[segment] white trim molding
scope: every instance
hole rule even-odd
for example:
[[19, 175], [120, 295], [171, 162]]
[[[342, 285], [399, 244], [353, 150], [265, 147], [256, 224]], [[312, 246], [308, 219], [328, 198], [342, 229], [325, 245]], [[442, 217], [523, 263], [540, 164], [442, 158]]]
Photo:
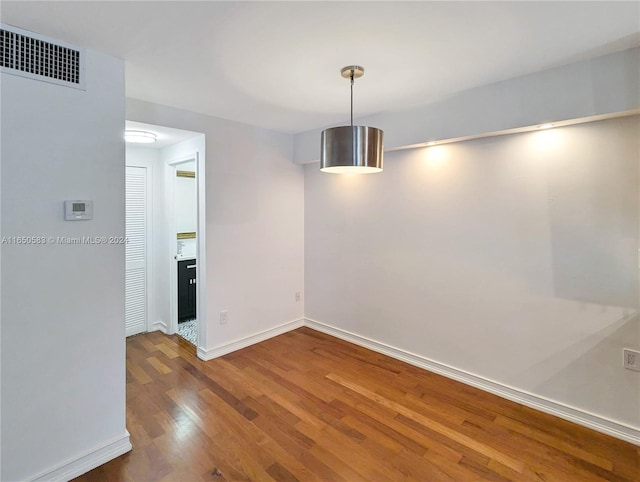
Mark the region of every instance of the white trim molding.
[[228, 343], [215, 347], [211, 349], [197, 348], [197, 356], [202, 360], [207, 361], [266, 340], [304, 326], [305, 319], [301, 318], [283, 324]]
[[152, 322], [150, 331], [160, 331], [165, 334], [169, 333], [168, 332], [168, 328], [167, 325], [164, 321], [158, 320], [159, 321]]
[[640, 429], [594, 414], [491, 380], [464, 371], [406, 351], [312, 319], [304, 318], [304, 326], [366, 348], [429, 371], [480, 389], [528, 407], [544, 412], [631, 443], [640, 446]]
[[124, 435], [115, 439], [108, 441], [100, 447], [89, 451], [71, 460], [68, 460], [29, 479], [33, 482], [65, 482], [75, 478], [128, 452], [132, 449], [129, 432], [126, 430]]

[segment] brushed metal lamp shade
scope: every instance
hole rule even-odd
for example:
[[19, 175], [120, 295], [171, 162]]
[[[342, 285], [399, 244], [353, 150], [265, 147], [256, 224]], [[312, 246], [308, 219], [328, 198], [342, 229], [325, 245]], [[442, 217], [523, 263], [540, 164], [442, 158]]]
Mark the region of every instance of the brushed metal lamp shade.
[[383, 131], [377, 128], [364, 126], [341, 126], [324, 130], [321, 135], [321, 171], [331, 173], [373, 173], [383, 171]]
[[364, 126], [353, 126], [353, 91], [354, 79], [361, 77], [364, 73], [364, 68], [354, 65], [345, 67], [341, 71], [342, 78], [349, 78], [351, 83], [351, 122], [349, 126], [342, 126], [326, 129], [321, 134], [321, 171], [331, 173], [370, 173], [381, 172], [383, 168], [383, 131], [377, 128]]

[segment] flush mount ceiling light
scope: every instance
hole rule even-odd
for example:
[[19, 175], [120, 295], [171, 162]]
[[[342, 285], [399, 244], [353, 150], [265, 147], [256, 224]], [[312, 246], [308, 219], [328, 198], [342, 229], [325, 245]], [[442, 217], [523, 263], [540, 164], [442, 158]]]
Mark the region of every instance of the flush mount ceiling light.
[[131, 143], [141, 143], [145, 144], [152, 143], [156, 142], [157, 136], [151, 132], [132, 130], [125, 130], [125, 141]]
[[341, 71], [342, 78], [350, 79], [351, 89], [351, 110], [350, 125], [331, 128], [324, 130], [321, 135], [321, 171], [332, 173], [373, 173], [382, 171], [383, 165], [383, 130], [371, 127], [353, 125], [353, 91], [354, 79], [362, 77], [365, 71], [361, 66], [345, 66]]

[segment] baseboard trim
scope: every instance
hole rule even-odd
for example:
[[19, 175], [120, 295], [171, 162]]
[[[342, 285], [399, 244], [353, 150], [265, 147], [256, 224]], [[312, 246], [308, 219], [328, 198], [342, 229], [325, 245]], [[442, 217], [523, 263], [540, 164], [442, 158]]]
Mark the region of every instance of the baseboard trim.
[[30, 479], [33, 482], [65, 482], [77, 477], [113, 459], [130, 451], [132, 448], [130, 441], [130, 434], [125, 430], [125, 435], [110, 441], [98, 448], [87, 452], [71, 460], [66, 461], [53, 468], [43, 472]]
[[254, 334], [210, 349], [205, 349], [198, 347], [197, 352], [197, 356], [202, 360], [207, 361], [266, 340], [304, 326], [304, 319], [301, 318]]
[[168, 332], [168, 327], [166, 323], [160, 320], [159, 321], [152, 322], [150, 331], [160, 331], [165, 334], [169, 333]]
[[464, 371], [406, 351], [312, 319], [304, 318], [304, 326], [372, 350], [413, 365], [494, 394], [517, 403], [527, 406], [631, 443], [640, 446], [640, 430], [622, 423], [612, 420], [512, 387]]

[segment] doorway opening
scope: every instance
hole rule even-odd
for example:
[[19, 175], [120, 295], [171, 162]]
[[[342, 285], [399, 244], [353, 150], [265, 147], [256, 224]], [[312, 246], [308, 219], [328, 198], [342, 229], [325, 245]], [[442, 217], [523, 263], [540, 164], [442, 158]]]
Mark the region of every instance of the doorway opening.
[[[168, 334], [179, 334], [197, 347], [205, 345], [206, 325], [197, 321], [204, 319], [205, 305], [206, 270], [198, 268], [205, 265], [206, 256], [205, 223], [205, 134], [136, 122], [127, 121], [126, 129], [153, 133], [157, 137], [154, 144], [126, 144], [126, 216], [128, 244], [126, 248], [127, 272], [125, 287], [126, 300], [125, 311], [126, 335], [158, 330]], [[186, 272], [186, 290], [180, 281]], [[185, 322], [189, 322], [190, 330], [186, 331]]]
[[176, 235], [173, 241], [175, 245], [175, 261], [170, 278], [172, 282], [171, 309], [171, 318], [175, 323], [174, 327], [176, 332], [188, 341], [197, 346], [198, 319], [197, 314], [197, 274], [198, 268], [197, 243], [198, 237], [197, 214], [197, 172], [198, 154], [194, 152], [193, 156], [169, 162], [169, 174], [170, 200], [171, 233]]

